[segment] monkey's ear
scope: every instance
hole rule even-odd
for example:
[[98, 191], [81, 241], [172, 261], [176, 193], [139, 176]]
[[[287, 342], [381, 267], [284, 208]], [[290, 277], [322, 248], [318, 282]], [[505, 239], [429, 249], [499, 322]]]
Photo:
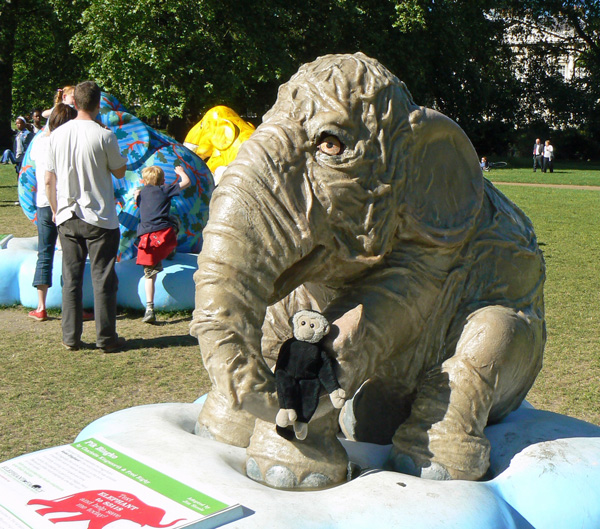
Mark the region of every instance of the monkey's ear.
[[293, 330], [297, 328], [299, 319], [303, 316], [303, 312], [301, 311], [297, 311], [290, 319], [290, 324]]

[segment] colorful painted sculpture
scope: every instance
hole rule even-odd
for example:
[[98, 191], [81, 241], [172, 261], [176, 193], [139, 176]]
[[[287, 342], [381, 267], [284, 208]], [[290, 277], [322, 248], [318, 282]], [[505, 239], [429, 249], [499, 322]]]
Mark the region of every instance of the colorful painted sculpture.
[[[134, 245], [139, 215], [133, 197], [134, 189], [140, 186], [141, 172], [144, 167], [154, 165], [160, 166], [165, 173], [165, 180], [168, 185], [176, 180], [175, 166], [182, 165], [190, 177], [192, 185], [172, 201], [172, 212], [180, 221], [177, 252], [196, 253], [200, 251], [202, 244], [202, 231], [208, 219], [208, 205], [214, 185], [213, 178], [205, 163], [196, 155], [171, 138], [151, 128], [126, 110], [115, 97], [103, 92], [99, 117], [102, 123], [111, 129], [117, 136], [122, 153], [128, 160], [126, 177], [120, 180], [113, 178], [115, 190], [115, 202], [119, 218], [121, 233], [121, 240], [119, 250], [119, 260], [129, 259], [135, 256], [137, 251]], [[20, 203], [27, 217], [36, 223], [36, 208], [35, 204], [36, 190], [35, 166], [29, 155], [31, 151], [31, 145], [25, 156], [19, 177], [18, 190]]]
[[219, 181], [223, 171], [235, 158], [242, 143], [250, 137], [255, 129], [253, 125], [243, 120], [235, 111], [225, 106], [215, 106], [206, 113], [203, 117], [188, 133], [183, 144], [206, 161], [215, 178], [215, 183]]

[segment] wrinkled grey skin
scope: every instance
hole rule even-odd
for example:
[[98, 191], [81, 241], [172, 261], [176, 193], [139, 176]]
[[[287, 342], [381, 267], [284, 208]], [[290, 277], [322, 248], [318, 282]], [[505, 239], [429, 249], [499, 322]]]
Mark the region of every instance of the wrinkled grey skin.
[[[448, 117], [416, 105], [404, 84], [376, 61], [361, 54], [326, 56], [306, 65], [280, 89], [277, 101], [227, 170], [213, 195], [196, 276], [196, 306], [190, 332], [197, 337], [213, 386], [199, 420], [198, 432], [235, 445], [249, 446], [247, 472], [252, 478], [283, 488], [325, 485], [345, 480], [345, 457], [336, 445], [337, 413], [323, 397], [308, 438], [312, 450], [271, 436], [277, 405], [272, 367], [281, 343], [291, 336], [288, 318], [299, 309], [319, 310], [333, 323], [326, 346], [339, 365], [338, 378], [349, 399], [339, 419], [344, 434], [356, 440], [394, 444], [389, 468], [433, 479], [480, 479], [489, 465], [489, 444], [482, 431], [488, 422], [500, 420], [520, 404], [540, 370], [545, 339], [543, 297], [544, 263], [529, 219], [482, 176], [474, 149], [463, 131]], [[345, 146], [342, 153], [333, 155], [321, 139], [334, 136]]]

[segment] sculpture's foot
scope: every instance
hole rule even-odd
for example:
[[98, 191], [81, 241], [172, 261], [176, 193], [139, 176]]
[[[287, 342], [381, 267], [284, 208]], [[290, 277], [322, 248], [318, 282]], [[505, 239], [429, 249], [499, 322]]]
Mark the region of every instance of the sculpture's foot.
[[[429, 479], [444, 480], [450, 479], [477, 480], [483, 477], [489, 466], [490, 444], [483, 432], [489, 412], [493, 393], [487, 383], [474, 371], [462, 370], [461, 384], [454, 384], [448, 373], [442, 369], [435, 369], [428, 373], [421, 386], [410, 416], [397, 430], [393, 438], [393, 449], [389, 459], [389, 466], [395, 470]], [[459, 362], [459, 360], [453, 359], [444, 363], [444, 369]]]
[[229, 405], [226, 398], [215, 390], [211, 390], [208, 394], [198, 419], [196, 426], [195, 433], [199, 436], [216, 440], [227, 444], [246, 448], [249, 444], [254, 428], [256, 417], [242, 410], [233, 410]]
[[429, 442], [426, 448], [409, 442], [403, 443], [396, 439], [401, 448], [397, 446], [393, 447], [386, 466], [392, 470], [427, 479], [436, 480], [454, 480], [458, 479], [473, 481], [480, 479], [484, 476], [489, 466], [489, 456], [490, 450], [489, 441], [483, 436], [475, 438], [466, 434], [462, 440], [455, 434], [447, 434]]
[[[247, 450], [246, 473], [252, 479], [278, 489], [319, 489], [346, 482], [348, 474], [348, 461], [347, 454], [336, 436], [336, 414], [331, 414], [335, 416], [311, 421], [306, 440], [286, 440], [276, 432], [276, 425], [257, 419], [255, 431]], [[324, 422], [329, 423], [326, 427]]]
[[388, 461], [388, 467], [395, 471], [422, 478], [441, 481], [453, 479], [450, 473], [446, 467], [439, 463], [431, 461], [424, 463], [418, 464], [409, 456], [393, 449]]

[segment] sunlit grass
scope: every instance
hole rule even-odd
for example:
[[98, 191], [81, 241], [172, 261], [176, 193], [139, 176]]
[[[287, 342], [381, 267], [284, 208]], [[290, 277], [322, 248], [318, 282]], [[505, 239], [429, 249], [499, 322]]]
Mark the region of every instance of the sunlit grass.
[[[0, 460], [47, 447], [70, 442], [90, 422], [111, 412], [137, 405], [159, 402], [190, 402], [208, 390], [209, 384], [195, 340], [187, 334], [191, 313], [160, 314], [161, 325], [149, 326], [141, 323], [141, 311], [121, 311], [117, 325], [118, 331], [130, 341], [129, 349], [123, 354], [103, 355], [94, 350], [94, 322], [85, 323], [83, 340], [91, 347], [78, 352], [69, 352], [61, 347], [60, 311], [51, 311], [51, 320], [40, 324], [26, 317], [28, 309], [18, 306], [0, 309], [0, 334], [2, 346], [2, 364], [0, 378]], [[537, 407], [567, 414], [600, 424], [600, 291], [598, 271], [600, 262], [600, 191], [539, 188], [499, 185], [500, 189], [521, 207], [533, 221], [547, 263], [546, 304], [548, 338], [543, 369], [527, 399]], [[0, 165], [0, 233], [24, 237], [37, 235], [35, 227], [14, 203], [17, 199], [16, 176], [12, 167]], [[506, 169], [493, 171], [485, 175], [496, 181], [511, 181], [600, 185], [600, 170], [584, 166], [565, 168], [558, 162], [555, 174], [532, 173], [529, 169]]]
[[547, 275], [545, 290], [545, 300], [548, 337], [545, 353], [543, 369], [528, 397], [535, 406], [582, 418], [600, 425], [600, 310], [600, 289], [598, 272], [600, 265], [600, 224], [598, 214], [600, 203], [600, 191], [547, 188], [525, 188], [516, 186], [500, 185], [500, 189], [521, 207], [532, 220], [546, 261]]

